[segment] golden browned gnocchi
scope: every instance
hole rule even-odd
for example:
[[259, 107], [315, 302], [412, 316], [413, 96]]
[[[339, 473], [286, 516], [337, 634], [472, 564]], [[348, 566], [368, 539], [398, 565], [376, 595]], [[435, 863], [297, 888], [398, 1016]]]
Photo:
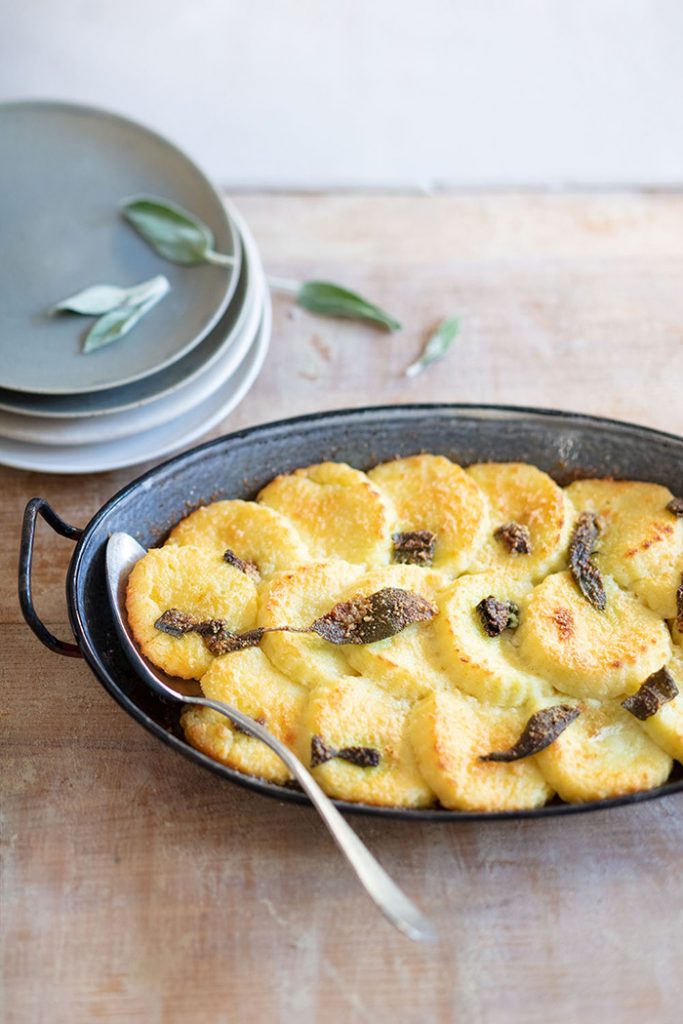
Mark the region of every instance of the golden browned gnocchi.
[[310, 693], [300, 738], [300, 756], [304, 762], [311, 765], [318, 780], [328, 793], [341, 799], [387, 806], [421, 807], [433, 803], [434, 796], [422, 773], [418, 769], [413, 748], [407, 732], [407, 721], [411, 706], [409, 701], [396, 699], [364, 677], [345, 677], [317, 687]]
[[486, 541], [489, 530], [489, 505], [481, 488], [461, 467], [442, 456], [423, 454], [378, 465], [368, 473], [369, 478], [390, 496], [396, 511], [395, 531], [430, 531], [435, 537], [433, 567], [456, 576], [469, 569]]
[[260, 576], [266, 576], [278, 571], [289, 569], [311, 560], [308, 551], [290, 520], [271, 508], [242, 500], [216, 501], [198, 509], [176, 525], [170, 534], [166, 545], [190, 545], [214, 551], [222, 557], [228, 549], [244, 561], [252, 564]]
[[[250, 648], [224, 655], [215, 659], [201, 680], [204, 696], [234, 705], [266, 727], [272, 734], [291, 749], [295, 749], [306, 702], [306, 689], [279, 672], [258, 648]], [[226, 764], [241, 771], [280, 783], [290, 779], [290, 773], [281, 760], [264, 744], [233, 726], [226, 717], [206, 707], [192, 707], [183, 715], [183, 727], [193, 745]]]
[[665, 623], [631, 593], [621, 590], [613, 579], [605, 577], [604, 584], [607, 595], [607, 606], [603, 612], [591, 605], [577, 589], [568, 571], [549, 576], [531, 592], [523, 604], [517, 636], [520, 655], [533, 670], [549, 679], [558, 690], [577, 697], [609, 698], [628, 692], [669, 660], [671, 653], [671, 637]]
[[652, 483], [592, 479], [573, 482], [566, 490], [578, 512], [589, 510], [598, 514], [602, 524], [599, 549], [596, 553], [596, 561], [604, 573], [611, 575], [621, 586], [634, 590], [660, 617], [671, 618], [675, 615], [675, 588], [683, 570], [683, 519], [673, 514], [667, 507], [674, 495], [666, 488]]
[[[362, 567], [339, 560], [329, 560], [275, 575], [261, 590], [258, 623], [259, 627], [270, 628], [284, 624], [300, 628], [306, 627], [333, 606], [352, 582], [362, 575]], [[323, 682], [334, 680], [351, 672], [344, 648], [329, 644], [316, 635], [285, 632], [274, 632], [263, 637], [262, 648], [269, 659], [284, 673], [306, 686], [313, 686]]]
[[337, 558], [370, 566], [389, 563], [391, 555], [391, 532], [393, 513], [389, 500], [363, 473], [343, 463], [326, 462], [277, 477], [260, 492], [258, 501], [289, 517], [306, 543], [314, 558]]
[[[418, 808], [436, 805], [455, 811], [496, 812], [538, 808], [554, 797], [567, 801], [601, 800], [661, 785], [683, 753], [683, 502], [657, 484], [592, 479], [562, 488], [543, 471], [523, 463], [483, 463], [463, 468], [442, 455], [417, 454], [361, 471], [344, 463], [322, 462], [275, 478], [254, 501], [221, 500], [199, 509], [174, 526], [164, 547], [150, 550], [133, 568], [127, 590], [127, 617], [144, 655], [172, 676], [198, 680], [205, 696], [233, 705], [259, 722], [311, 767], [322, 787], [335, 798], [382, 806]], [[284, 785], [290, 772], [271, 750], [214, 710], [196, 706], [185, 710], [180, 721], [189, 744], [234, 770]]]
[[[491, 529], [472, 566], [473, 571], [503, 568], [507, 574], [535, 581], [566, 564], [567, 550], [575, 514], [573, 505], [561, 488], [547, 475], [535, 467], [522, 463], [481, 463], [470, 467], [468, 471], [487, 496], [491, 510]], [[517, 529], [510, 530], [510, 524], [514, 524]]]
[[200, 636], [192, 631], [178, 637], [160, 630], [155, 625], [162, 614], [170, 609], [179, 608], [201, 620], [223, 618], [232, 630], [238, 632], [246, 630], [254, 624], [257, 610], [256, 586], [249, 577], [228, 564], [212, 551], [188, 546], [152, 549], [135, 565], [129, 579], [127, 594], [127, 614], [131, 627], [144, 655], [169, 674], [185, 679], [200, 679], [209, 668], [213, 657]]
[[640, 727], [638, 721], [623, 708], [618, 701], [603, 701], [590, 700], [580, 703], [580, 716], [554, 742], [536, 756], [540, 769], [547, 780], [564, 800], [571, 802], [581, 802], [619, 796], [660, 785], [668, 778], [672, 765], [671, 757], [651, 740]]
[[552, 789], [532, 757], [512, 763], [500, 763], [481, 761], [482, 755], [509, 747], [519, 736], [525, 721], [525, 711], [515, 708], [502, 708], [480, 702], [476, 698], [455, 692], [433, 694], [419, 702], [413, 709], [410, 726], [410, 737], [420, 769], [444, 807], [472, 811], [518, 810], [542, 806], [552, 795]]
[[[414, 699], [431, 691], [449, 686], [448, 673], [434, 641], [433, 624], [421, 622], [410, 626], [397, 635], [370, 644], [345, 646], [346, 657], [352, 668], [376, 682], [396, 697]], [[342, 595], [342, 600], [363, 594], [370, 594], [384, 587], [399, 587], [411, 592], [421, 594], [431, 600], [437, 600], [437, 596], [449, 582], [448, 578], [438, 572], [412, 565], [395, 565], [373, 570], [357, 579]]]
[[435, 621], [434, 630], [441, 656], [454, 686], [490, 703], [503, 706], [519, 705], [549, 688], [549, 684], [523, 661], [518, 652], [516, 640], [517, 629], [505, 628], [496, 636], [489, 636], [482, 626], [480, 604], [490, 595], [511, 605], [512, 614], [518, 619], [521, 603], [532, 588], [529, 582], [509, 577], [498, 570], [461, 577], [438, 596], [440, 614]]

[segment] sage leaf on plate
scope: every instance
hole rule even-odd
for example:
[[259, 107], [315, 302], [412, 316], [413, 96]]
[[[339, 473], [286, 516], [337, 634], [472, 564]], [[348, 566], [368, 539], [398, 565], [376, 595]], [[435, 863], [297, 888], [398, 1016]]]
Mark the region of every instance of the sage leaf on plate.
[[48, 312], [52, 315], [67, 312], [83, 315], [100, 316], [124, 305], [134, 305], [139, 302], [145, 301], [151, 291], [156, 292], [161, 286], [162, 281], [168, 285], [167, 279], [161, 275], [150, 280], [127, 288], [110, 285], [94, 285], [53, 305]]
[[128, 297], [118, 306], [100, 316], [85, 337], [82, 349], [84, 353], [95, 351], [125, 336], [170, 290], [170, 284], [164, 276], [158, 276], [130, 291]]
[[314, 280], [305, 282], [296, 291], [295, 297], [297, 304], [309, 311], [323, 316], [348, 318], [371, 322], [391, 331], [401, 330], [401, 323], [379, 307], [371, 303], [355, 292], [330, 282]]
[[49, 309], [49, 314], [55, 314], [65, 312], [87, 315], [101, 315], [110, 311], [120, 305], [125, 298], [128, 290], [120, 287], [104, 285], [95, 285], [57, 303]]
[[122, 206], [122, 215], [160, 256], [172, 262], [183, 265], [195, 265], [207, 262], [223, 266], [233, 266], [233, 257], [215, 252], [213, 232], [203, 221], [174, 203], [152, 196], [138, 196], [125, 201]]
[[416, 376], [422, 372], [431, 364], [442, 359], [448, 352], [460, 331], [461, 322], [459, 317], [455, 316], [443, 321], [429, 339], [423, 349], [420, 357], [405, 370], [405, 376], [410, 377]]

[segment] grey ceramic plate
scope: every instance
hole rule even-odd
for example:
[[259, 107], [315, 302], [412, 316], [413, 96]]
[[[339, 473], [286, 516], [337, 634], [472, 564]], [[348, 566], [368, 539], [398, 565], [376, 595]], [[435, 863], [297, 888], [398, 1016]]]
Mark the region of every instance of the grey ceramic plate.
[[203, 340], [183, 357], [159, 372], [123, 386], [94, 392], [71, 395], [37, 395], [12, 391], [0, 388], [0, 410], [28, 417], [56, 418], [99, 417], [134, 409], [158, 400], [186, 387], [200, 375], [206, 373], [224, 354], [249, 311], [249, 307], [255, 300], [263, 272], [258, 251], [248, 227], [233, 205], [228, 204], [230, 216], [236, 226], [242, 257], [239, 278], [235, 292], [224, 315]]
[[[233, 227], [219, 195], [193, 162], [169, 142], [138, 124], [101, 110], [61, 103], [22, 102], [0, 105], [0, 218], [3, 250], [12, 257], [4, 260], [0, 286], [0, 383], [5, 388], [34, 393], [70, 394], [120, 386], [156, 372], [183, 356], [204, 337], [226, 309], [238, 280], [238, 268], [227, 270], [211, 266], [181, 267], [164, 261], [120, 218], [120, 200], [137, 193], [154, 193], [171, 199], [194, 212], [213, 228], [218, 250], [239, 257], [240, 251]], [[91, 320], [78, 317], [47, 317], [46, 308], [94, 283], [126, 285], [146, 280], [162, 272], [171, 281], [171, 293], [123, 340], [86, 356], [81, 353], [82, 334]]]
[[268, 350], [272, 325], [272, 311], [269, 297], [266, 293], [259, 327], [246, 355], [237, 369], [206, 401], [164, 424], [118, 440], [63, 448], [52, 446], [26, 443], [0, 438], [0, 464], [46, 473], [94, 474], [133, 465], [163, 456], [193, 442], [207, 433], [239, 404], [252, 386], [260, 372]]

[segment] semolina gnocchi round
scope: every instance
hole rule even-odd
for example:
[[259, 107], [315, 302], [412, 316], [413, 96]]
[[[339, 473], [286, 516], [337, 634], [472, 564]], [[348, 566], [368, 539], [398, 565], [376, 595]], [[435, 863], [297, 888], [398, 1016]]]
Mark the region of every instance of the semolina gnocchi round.
[[406, 728], [411, 705], [408, 701], [398, 700], [367, 679], [358, 676], [341, 678], [331, 683], [322, 684], [311, 691], [304, 716], [299, 749], [301, 759], [308, 765], [311, 761], [313, 737], [317, 737], [336, 752], [350, 747], [371, 747], [379, 756], [379, 763], [372, 767], [363, 767], [338, 757], [333, 757], [312, 770], [326, 792], [335, 798], [383, 806], [424, 807], [434, 803], [434, 795], [419, 770]]
[[579, 703], [581, 714], [552, 744], [535, 756], [543, 775], [562, 799], [571, 802], [582, 802], [620, 796], [661, 785], [669, 776], [672, 766], [672, 758], [652, 741], [640, 727], [638, 721], [615, 700], [602, 701], [586, 700]]
[[[258, 625], [265, 628], [286, 625], [305, 629], [317, 618], [327, 613], [341, 599], [340, 595], [363, 573], [363, 567], [340, 560], [329, 560], [300, 567], [292, 571], [276, 574], [261, 586]], [[347, 648], [330, 644], [315, 634], [301, 634], [285, 632], [276, 632], [265, 635], [262, 641], [262, 649], [277, 668], [287, 676], [309, 687], [353, 673], [345, 653]]]
[[414, 705], [410, 718], [410, 737], [420, 770], [443, 806], [454, 810], [491, 812], [496, 811], [529, 809], [543, 806], [553, 796], [553, 789], [541, 772], [533, 757], [511, 763], [480, 761], [481, 757], [491, 752], [508, 749], [519, 737], [530, 715], [521, 708], [504, 708], [482, 703], [473, 697], [455, 692], [433, 693]]
[[[491, 463], [472, 464], [467, 471], [486, 495], [491, 509], [491, 529], [471, 568], [475, 572], [491, 569], [502, 569], [514, 576], [524, 577], [536, 582], [548, 573], [566, 565], [567, 551], [575, 515], [574, 507], [564, 492], [545, 472], [525, 463]], [[529, 553], [513, 553], [495, 531], [512, 522], [528, 529], [531, 549]]]
[[648, 736], [663, 750], [671, 757], [683, 764], [683, 651], [675, 647], [673, 655], [667, 667], [678, 689], [678, 694], [674, 699], [663, 704], [655, 714], [643, 720], [635, 719]]
[[182, 520], [174, 527], [166, 541], [167, 545], [190, 545], [212, 551], [221, 557], [228, 548], [244, 561], [254, 563], [263, 577], [311, 560], [305, 545], [290, 521], [274, 509], [253, 502], [238, 500], [224, 500], [201, 507]]
[[673, 496], [668, 488], [652, 483], [603, 479], [585, 479], [573, 483], [565, 490], [578, 512], [589, 511], [600, 516], [601, 528], [594, 560], [601, 571], [612, 576], [623, 587], [634, 590], [653, 610], [671, 618], [675, 593], [674, 576], [683, 570], [683, 521], [666, 508]]
[[609, 576], [603, 579], [608, 604], [602, 612], [592, 606], [580, 592], [569, 571], [547, 576], [522, 603], [517, 639], [520, 654], [531, 670], [543, 676], [559, 691], [577, 697], [610, 698], [636, 689], [645, 679], [669, 660], [671, 653], [671, 638], [665, 623], [632, 594], [623, 590]]
[[343, 463], [325, 462], [296, 470], [292, 473], [278, 476], [259, 493], [258, 501], [288, 517], [292, 522], [308, 547], [314, 559], [335, 558], [370, 566], [386, 564], [391, 560], [393, 511], [387, 498], [368, 478], [366, 474]]
[[[433, 690], [450, 686], [449, 677], [439, 658], [431, 622], [420, 622], [412, 625], [390, 638], [366, 645], [345, 645], [343, 649], [349, 664], [362, 675], [367, 676], [394, 696], [414, 700]], [[439, 593], [449, 582], [447, 577], [435, 571], [412, 565], [395, 565], [370, 571], [359, 578], [340, 596], [343, 601], [358, 596], [367, 596], [386, 587], [397, 587], [420, 595], [433, 602]]]
[[461, 577], [438, 596], [439, 614], [434, 623], [434, 634], [440, 649], [442, 661], [454, 685], [483, 701], [503, 706], [516, 706], [550, 689], [548, 683], [525, 664], [518, 654], [516, 633], [508, 629], [496, 637], [487, 636], [476, 608], [479, 602], [490, 596], [519, 605], [531, 590], [530, 582], [510, 577], [506, 572], [492, 571]]
[[198, 634], [190, 633], [177, 638], [156, 629], [155, 622], [167, 609], [176, 608], [202, 619], [224, 619], [230, 631], [239, 632], [249, 629], [255, 622], [257, 607], [257, 594], [255, 585], [245, 574], [229, 565], [215, 553], [191, 546], [170, 546], [151, 550], [135, 564], [128, 580], [126, 602], [127, 615], [135, 637], [145, 657], [169, 674], [185, 679], [200, 679], [210, 666], [213, 657]]
[[422, 454], [380, 464], [367, 474], [390, 498], [396, 511], [395, 531], [431, 531], [436, 537], [433, 567], [454, 576], [465, 572], [470, 568], [483, 545], [490, 528], [488, 502], [481, 488], [462, 468], [443, 456]]
[[[201, 688], [206, 697], [230, 704], [261, 723], [274, 736], [294, 751], [307, 698], [307, 690], [278, 671], [258, 647], [225, 654], [215, 659], [201, 680]], [[221, 714], [205, 707], [195, 707], [183, 716], [182, 722], [187, 738], [198, 749], [237, 770], [275, 782], [282, 783], [290, 779], [291, 774], [279, 757], [260, 740], [238, 730]]]

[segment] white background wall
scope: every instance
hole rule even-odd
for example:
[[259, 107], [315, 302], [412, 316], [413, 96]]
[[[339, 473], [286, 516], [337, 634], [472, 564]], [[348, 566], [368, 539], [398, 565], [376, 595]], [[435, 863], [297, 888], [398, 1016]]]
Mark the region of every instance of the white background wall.
[[149, 123], [185, 146], [219, 182], [234, 187], [448, 187], [679, 184], [683, 177], [683, 0], [109, 0], [6, 0], [0, 19], [0, 98], [59, 97], [105, 105]]

